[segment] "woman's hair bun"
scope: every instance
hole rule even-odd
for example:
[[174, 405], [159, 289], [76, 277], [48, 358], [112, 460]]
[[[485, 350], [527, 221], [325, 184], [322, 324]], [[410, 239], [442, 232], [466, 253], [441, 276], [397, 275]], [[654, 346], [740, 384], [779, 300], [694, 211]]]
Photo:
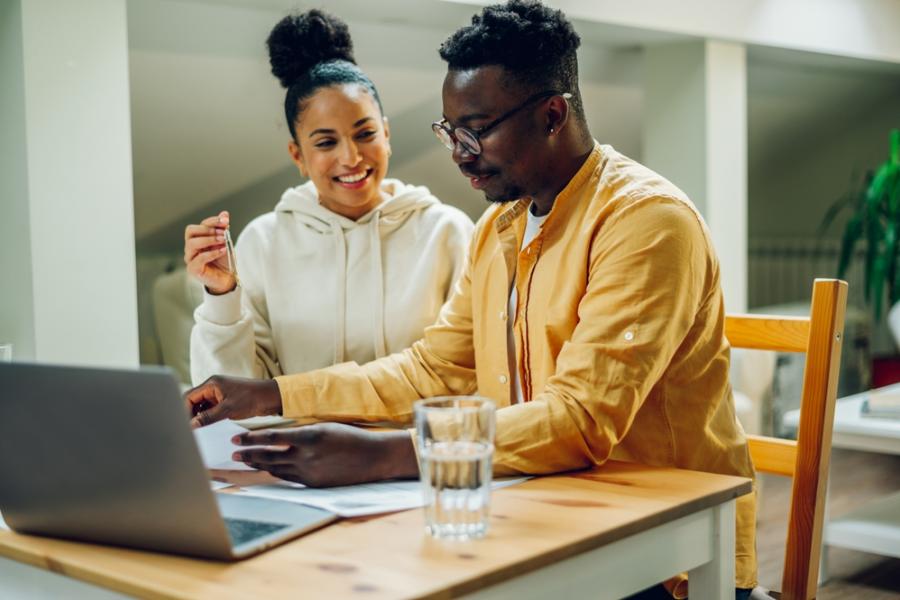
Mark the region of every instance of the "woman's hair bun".
[[279, 80], [283, 87], [288, 88], [300, 77], [321, 62], [339, 59], [354, 63], [352, 40], [346, 23], [340, 19], [318, 9], [313, 9], [304, 13], [286, 16], [273, 28], [266, 42], [268, 48], [272, 72]]

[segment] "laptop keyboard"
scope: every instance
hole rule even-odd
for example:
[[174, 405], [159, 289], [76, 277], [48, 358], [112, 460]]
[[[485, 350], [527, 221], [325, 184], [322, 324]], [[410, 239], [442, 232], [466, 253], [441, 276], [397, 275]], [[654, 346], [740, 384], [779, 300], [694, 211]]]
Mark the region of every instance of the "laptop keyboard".
[[263, 522], [234, 518], [225, 518], [224, 520], [232, 542], [232, 545], [236, 547], [248, 542], [262, 537], [287, 527], [287, 524]]

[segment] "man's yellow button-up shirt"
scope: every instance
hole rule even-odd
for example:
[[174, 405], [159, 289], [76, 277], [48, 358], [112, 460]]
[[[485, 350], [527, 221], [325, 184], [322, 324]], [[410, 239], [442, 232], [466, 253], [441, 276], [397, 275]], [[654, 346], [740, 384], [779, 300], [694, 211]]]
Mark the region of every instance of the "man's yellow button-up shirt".
[[[466, 267], [438, 319], [410, 349], [362, 366], [350, 362], [314, 372], [277, 378], [286, 416], [343, 421], [409, 421], [414, 401], [426, 397], [477, 393], [493, 399], [498, 405], [494, 472], [542, 474], [590, 466], [614, 459], [752, 477], [753, 470], [745, 437], [737, 421], [729, 382], [729, 346], [724, 336], [724, 309], [719, 267], [705, 223], [683, 192], [652, 171], [606, 146], [598, 145], [558, 197], [538, 236], [521, 249], [529, 201], [490, 208], [477, 224]], [[746, 588], [756, 586], [755, 531], [755, 498], [752, 494], [738, 500], [736, 586]], [[516, 355], [524, 402], [515, 404], [507, 354], [507, 319], [513, 319]], [[516, 315], [506, 314], [512, 284], [518, 295]]]

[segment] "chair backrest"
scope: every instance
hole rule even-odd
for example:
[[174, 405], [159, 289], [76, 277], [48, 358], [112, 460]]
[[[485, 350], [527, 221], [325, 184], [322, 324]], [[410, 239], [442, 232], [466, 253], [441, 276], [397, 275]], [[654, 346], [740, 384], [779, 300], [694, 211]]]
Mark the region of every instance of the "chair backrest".
[[781, 597], [792, 600], [810, 600], [816, 594], [834, 414], [847, 294], [847, 282], [831, 279], [816, 279], [813, 286], [810, 317], [783, 317], [763, 315], [727, 315], [725, 325], [725, 335], [733, 347], [792, 352], [802, 352], [806, 354], [797, 442], [759, 436], [748, 436], [751, 457], [757, 471], [789, 476], [793, 478]]

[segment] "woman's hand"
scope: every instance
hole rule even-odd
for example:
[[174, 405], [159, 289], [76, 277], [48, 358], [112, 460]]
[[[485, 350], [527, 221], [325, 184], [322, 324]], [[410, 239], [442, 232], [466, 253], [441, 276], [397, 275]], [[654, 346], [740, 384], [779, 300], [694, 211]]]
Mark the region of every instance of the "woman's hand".
[[415, 451], [409, 433], [405, 431], [375, 432], [352, 426], [334, 423], [319, 423], [300, 427], [252, 431], [235, 436], [232, 440], [236, 444], [255, 447], [243, 449], [232, 454], [234, 460], [244, 462], [254, 468], [266, 471], [277, 477], [315, 487], [341, 486], [388, 479], [413, 478], [418, 477], [418, 466]]
[[204, 219], [199, 225], [188, 225], [185, 230], [185, 236], [184, 259], [188, 273], [204, 284], [209, 292], [213, 294], [223, 294], [231, 291], [237, 286], [234, 274], [229, 267], [225, 237], [225, 231], [229, 224], [229, 215], [228, 211], [223, 211], [218, 215]]

